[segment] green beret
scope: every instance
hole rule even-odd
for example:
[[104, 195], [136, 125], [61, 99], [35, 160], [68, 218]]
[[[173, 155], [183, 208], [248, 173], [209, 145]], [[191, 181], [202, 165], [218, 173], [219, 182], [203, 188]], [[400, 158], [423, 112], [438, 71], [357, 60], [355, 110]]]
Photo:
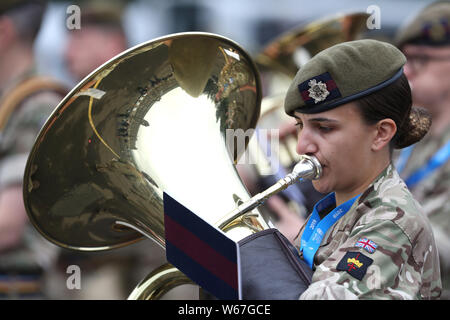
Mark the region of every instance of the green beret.
[[38, 4], [43, 5], [47, 2], [43, 0], [0, 0], [0, 14], [3, 14], [9, 10], [14, 9], [21, 6], [22, 5], [32, 3], [36, 3]]
[[395, 42], [398, 47], [401, 47], [405, 44], [409, 43], [413, 44], [435, 46], [450, 45], [450, 1], [438, 1], [424, 8], [414, 19], [399, 30], [396, 36]]
[[334, 108], [379, 90], [394, 82], [403, 74], [402, 66], [407, 62], [405, 56], [394, 46], [388, 43], [375, 40], [366, 39], [341, 43], [326, 49], [322, 51], [300, 68], [290, 86], [287, 92], [285, 100], [285, 112], [291, 116], [296, 111], [309, 114], [323, 112]]

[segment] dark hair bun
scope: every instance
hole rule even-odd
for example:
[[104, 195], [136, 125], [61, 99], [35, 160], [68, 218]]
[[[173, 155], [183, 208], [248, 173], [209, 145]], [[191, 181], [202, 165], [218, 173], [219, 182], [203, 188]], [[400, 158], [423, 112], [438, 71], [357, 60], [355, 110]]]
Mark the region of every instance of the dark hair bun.
[[426, 134], [430, 128], [432, 121], [430, 113], [426, 109], [419, 107], [414, 107], [414, 105], [411, 109], [408, 121], [405, 121], [402, 126], [398, 130], [397, 135], [395, 139], [394, 147], [397, 149], [405, 148], [421, 140]]

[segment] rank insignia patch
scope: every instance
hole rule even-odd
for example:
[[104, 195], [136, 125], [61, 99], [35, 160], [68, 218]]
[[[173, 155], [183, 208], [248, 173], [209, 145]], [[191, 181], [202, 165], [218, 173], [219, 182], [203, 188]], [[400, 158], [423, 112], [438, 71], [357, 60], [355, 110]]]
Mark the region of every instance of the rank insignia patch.
[[368, 267], [372, 264], [373, 260], [370, 258], [358, 252], [347, 252], [340, 262], [337, 265], [336, 269], [340, 271], [345, 271], [355, 278], [361, 281], [367, 271]]
[[374, 253], [377, 248], [377, 244], [374, 242], [366, 238], [361, 238], [356, 242], [355, 247], [360, 247], [366, 250], [366, 251], [370, 253]]

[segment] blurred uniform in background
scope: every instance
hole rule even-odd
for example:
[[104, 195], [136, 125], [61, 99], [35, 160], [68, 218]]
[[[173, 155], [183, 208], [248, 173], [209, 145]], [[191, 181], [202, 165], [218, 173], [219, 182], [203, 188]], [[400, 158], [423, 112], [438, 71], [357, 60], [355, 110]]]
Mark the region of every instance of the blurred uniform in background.
[[41, 24], [42, 17], [46, 7], [45, 2], [36, 0], [5, 0], [0, 2], [0, 298], [10, 299], [21, 298], [43, 298], [47, 297], [45, 276], [54, 263], [58, 250], [38, 234], [36, 230], [29, 225], [22, 197], [22, 184], [24, 171], [28, 155], [43, 124], [67, 91], [64, 87], [54, 80], [38, 75], [34, 64], [33, 45]]
[[[110, 251], [96, 252], [84, 252], [62, 249], [59, 261], [59, 277], [54, 277], [54, 292], [60, 292], [60, 297], [68, 299], [126, 299], [132, 291], [145, 276], [157, 267], [166, 262], [164, 250], [158, 246], [150, 239], [146, 239], [137, 243]], [[110, 1], [97, 0], [73, 2], [80, 7], [81, 19], [80, 29], [68, 30], [68, 42], [64, 52], [67, 67], [75, 82], [79, 82], [90, 73], [115, 56], [128, 49], [128, 43], [123, 25], [123, 13], [127, 4], [123, 1]], [[65, 283], [67, 277], [66, 270], [71, 265], [79, 266], [81, 273], [81, 290], [67, 290]], [[194, 293], [192, 286], [179, 295], [175, 292], [168, 294], [166, 298], [188, 298]]]
[[450, 1], [439, 1], [428, 6], [419, 13], [412, 21], [399, 31], [397, 38], [397, 45], [403, 52], [408, 60], [404, 70], [412, 89], [413, 105], [424, 107], [431, 113], [433, 123], [430, 131], [423, 140], [416, 145], [403, 151], [398, 158], [397, 168], [415, 198], [419, 201], [430, 221], [432, 226], [439, 253], [442, 284], [443, 288], [441, 299], [450, 299], [450, 153]]

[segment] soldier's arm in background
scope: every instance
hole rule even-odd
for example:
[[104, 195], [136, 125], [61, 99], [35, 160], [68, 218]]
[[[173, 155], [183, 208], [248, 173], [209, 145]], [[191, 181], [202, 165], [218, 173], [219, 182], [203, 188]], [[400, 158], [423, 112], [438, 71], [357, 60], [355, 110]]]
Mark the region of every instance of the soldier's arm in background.
[[[312, 285], [300, 296], [300, 299], [399, 299], [420, 299], [422, 294], [421, 289], [424, 285], [423, 276], [427, 271], [422, 269], [421, 264], [426, 268], [422, 261], [416, 261], [413, 252], [411, 241], [397, 224], [389, 220], [375, 220], [367, 224], [356, 227], [350, 234], [347, 240], [325, 260], [322, 264], [318, 265], [313, 277]], [[377, 246], [373, 253], [369, 253], [366, 249], [354, 246], [361, 238], [367, 238], [374, 242]], [[433, 290], [433, 288], [425, 288], [425, 290]]]
[[450, 200], [450, 162], [447, 162], [442, 168], [431, 175], [428, 179], [424, 180], [413, 189], [413, 193], [416, 197], [423, 208], [425, 214], [430, 222], [439, 254], [441, 275], [443, 288], [441, 299], [450, 299], [450, 271]]
[[426, 181], [424, 183], [423, 190], [420, 191], [422, 195], [418, 198], [420, 203], [423, 208], [425, 214], [428, 218], [432, 227], [436, 243], [440, 254], [441, 272], [450, 272], [450, 189], [450, 162]]
[[2, 150], [6, 155], [0, 160], [0, 251], [6, 250], [17, 246], [21, 240], [25, 225], [28, 221], [23, 202], [22, 190], [23, 176], [26, 163], [29, 153], [42, 126], [60, 101], [62, 97], [58, 94], [51, 92], [42, 92], [34, 95], [25, 100], [18, 110], [12, 114], [4, 130], [1, 138]]

